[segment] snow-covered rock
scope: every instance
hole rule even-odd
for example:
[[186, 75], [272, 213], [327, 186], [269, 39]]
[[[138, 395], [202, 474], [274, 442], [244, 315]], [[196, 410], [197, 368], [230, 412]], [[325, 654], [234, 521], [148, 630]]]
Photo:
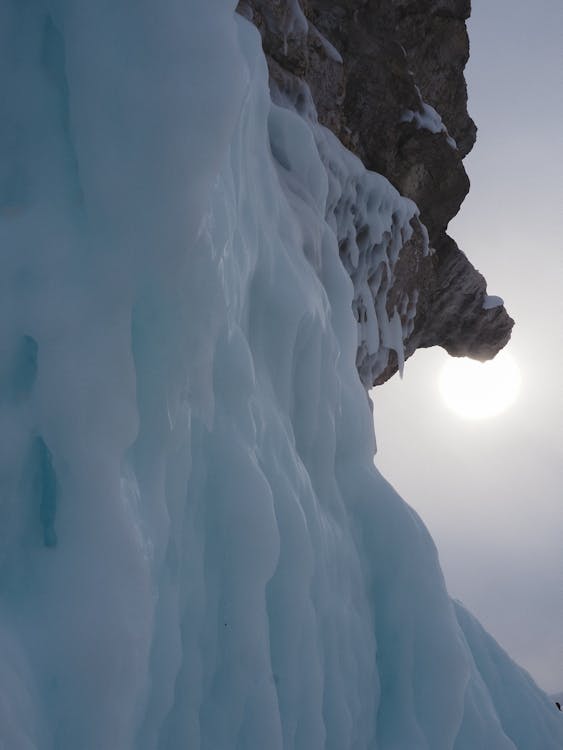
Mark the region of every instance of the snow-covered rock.
[[[401, 194], [416, 202], [423, 231], [427, 233], [432, 253], [426, 254], [424, 239], [418, 230], [402, 247], [389, 292], [389, 317], [400, 300], [416, 300], [417, 314], [410, 325], [402, 315], [402, 328], [410, 330], [404, 342], [405, 359], [420, 347], [440, 345], [450, 353], [485, 360], [495, 355], [509, 340], [513, 322], [502, 305], [492, 313], [481, 306], [487, 282], [446, 232], [448, 222], [455, 216], [470, 187], [462, 160], [474, 145], [476, 128], [467, 111], [467, 94], [463, 71], [470, 51], [465, 22], [470, 12], [470, 0], [382, 0], [376, 3], [354, 0], [328, 3], [324, 0], [299, 0], [308, 23], [295, 24], [295, 0], [244, 0], [239, 7], [259, 29], [268, 62], [273, 100], [290, 105], [309, 121], [317, 119], [368, 167], [386, 177]], [[400, 360], [393, 352], [384, 368], [374, 367], [372, 385], [385, 381], [400, 367]], [[361, 339], [357, 359], [365, 364], [365, 349], [370, 343]], [[368, 372], [362, 366], [362, 379]]]

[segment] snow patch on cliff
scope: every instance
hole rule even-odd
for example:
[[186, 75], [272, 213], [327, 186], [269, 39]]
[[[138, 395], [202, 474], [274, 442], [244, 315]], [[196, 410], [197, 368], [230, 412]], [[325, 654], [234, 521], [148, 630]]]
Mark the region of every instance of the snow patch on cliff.
[[413, 122], [417, 128], [425, 129], [434, 134], [445, 133], [448, 145], [453, 149], [457, 149], [457, 144], [454, 138], [451, 137], [439, 113], [430, 105], [423, 100], [419, 88], [415, 87], [419, 96], [420, 102], [420, 110], [416, 111], [410, 110], [406, 110], [401, 117], [400, 122], [405, 123]]
[[504, 304], [504, 300], [498, 296], [494, 296], [486, 295], [483, 300], [482, 309], [487, 310], [494, 309], [498, 307], [502, 307]]

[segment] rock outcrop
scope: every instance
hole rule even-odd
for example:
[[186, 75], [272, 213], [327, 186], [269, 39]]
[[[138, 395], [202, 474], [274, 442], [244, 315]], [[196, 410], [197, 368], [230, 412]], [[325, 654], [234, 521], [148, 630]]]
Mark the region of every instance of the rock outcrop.
[[[454, 356], [468, 356], [483, 360], [493, 357], [509, 340], [513, 322], [502, 305], [485, 310], [486, 282], [445, 230], [470, 188], [462, 160], [475, 143], [476, 127], [467, 112], [467, 94], [463, 71], [469, 55], [469, 43], [465, 24], [470, 12], [470, 0], [256, 0], [242, 0], [238, 10], [259, 28], [269, 67], [273, 100], [293, 107], [305, 117], [317, 118], [372, 170], [385, 176], [402, 194], [417, 203], [421, 221], [428, 233], [426, 252], [422, 227], [402, 249], [396, 266], [388, 304], [401, 297], [418, 298], [414, 326], [403, 326], [410, 331], [404, 342], [406, 358], [418, 347], [441, 346]], [[399, 366], [391, 356], [384, 370], [372, 372], [366, 387], [385, 381]]]

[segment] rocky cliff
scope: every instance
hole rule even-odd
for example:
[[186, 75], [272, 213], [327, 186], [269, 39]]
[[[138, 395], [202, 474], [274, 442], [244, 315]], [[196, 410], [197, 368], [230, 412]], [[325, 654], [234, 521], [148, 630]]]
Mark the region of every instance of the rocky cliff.
[[[465, 23], [470, 13], [471, 0], [243, 0], [237, 9], [258, 27], [268, 62], [273, 100], [327, 126], [369, 169], [386, 177], [402, 194], [416, 202], [420, 218], [413, 220], [413, 235], [404, 242], [393, 268], [386, 268], [386, 304], [390, 317], [396, 309], [402, 320], [405, 358], [420, 347], [443, 346], [451, 355], [490, 359], [508, 342], [513, 322], [502, 305], [487, 304], [486, 281], [447, 233], [448, 223], [457, 213], [470, 185], [462, 161], [475, 143], [476, 128], [467, 111], [467, 94], [463, 71], [469, 55], [469, 42]], [[366, 388], [384, 381], [395, 372], [399, 364], [393, 350], [383, 365], [379, 357], [377, 367], [366, 367], [360, 332], [357, 364]], [[357, 222], [355, 244], [367, 255], [374, 250], [361, 241], [366, 228]], [[342, 261], [351, 272], [347, 248], [349, 237], [340, 241]], [[355, 299], [355, 311], [366, 301]]]

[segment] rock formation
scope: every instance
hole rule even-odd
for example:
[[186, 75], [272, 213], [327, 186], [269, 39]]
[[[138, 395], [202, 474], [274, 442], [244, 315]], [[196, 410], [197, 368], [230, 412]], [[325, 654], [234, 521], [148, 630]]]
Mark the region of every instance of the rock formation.
[[[486, 306], [486, 281], [446, 232], [470, 187], [462, 161], [475, 143], [476, 127], [467, 112], [467, 94], [463, 71], [469, 55], [469, 43], [465, 23], [470, 13], [470, 0], [243, 0], [237, 9], [259, 28], [269, 67], [273, 100], [291, 106], [305, 117], [317, 118], [371, 170], [384, 175], [402, 194], [417, 203], [421, 219], [413, 221], [414, 235], [402, 248], [394, 269], [387, 301], [390, 316], [396, 300], [417, 298], [414, 326], [404, 317], [407, 313], [398, 307], [403, 322], [405, 357], [410, 356], [416, 348], [439, 345], [455, 356], [468, 356], [482, 360], [492, 358], [509, 340], [513, 322], [503, 306]], [[388, 379], [399, 366], [392, 352], [385, 367], [361, 373], [366, 388]], [[344, 262], [347, 248], [341, 247]]]

